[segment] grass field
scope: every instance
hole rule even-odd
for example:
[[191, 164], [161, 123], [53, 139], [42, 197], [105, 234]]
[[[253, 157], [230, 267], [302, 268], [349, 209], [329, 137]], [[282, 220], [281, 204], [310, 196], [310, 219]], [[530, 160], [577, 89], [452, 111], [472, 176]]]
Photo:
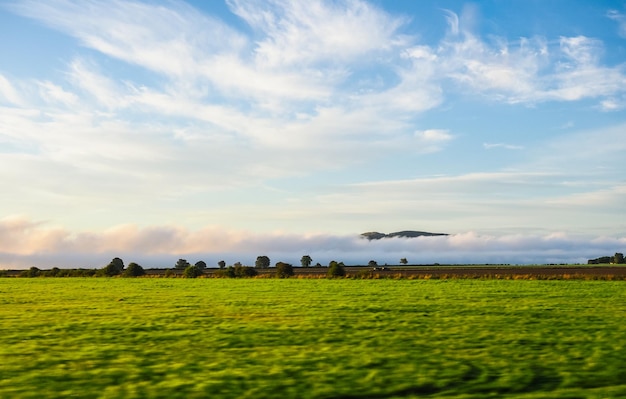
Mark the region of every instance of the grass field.
[[27, 279], [0, 279], [0, 398], [413, 398], [626, 398], [626, 281], [429, 280], [207, 279], [121, 279], [117, 278]]

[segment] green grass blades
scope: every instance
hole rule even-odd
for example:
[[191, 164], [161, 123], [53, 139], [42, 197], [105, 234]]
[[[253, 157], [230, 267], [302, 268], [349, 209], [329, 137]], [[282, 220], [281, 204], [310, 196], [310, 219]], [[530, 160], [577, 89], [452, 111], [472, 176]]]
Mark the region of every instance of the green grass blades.
[[626, 398], [626, 282], [614, 281], [415, 280], [215, 279], [6, 279], [0, 279], [0, 398], [425, 398]]

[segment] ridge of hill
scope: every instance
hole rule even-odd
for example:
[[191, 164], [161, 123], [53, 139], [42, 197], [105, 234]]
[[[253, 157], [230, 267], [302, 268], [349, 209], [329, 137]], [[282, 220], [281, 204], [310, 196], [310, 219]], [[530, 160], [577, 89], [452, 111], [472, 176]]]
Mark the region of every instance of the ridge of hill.
[[405, 238], [426, 237], [439, 236], [446, 236], [450, 234], [444, 233], [436, 233], [408, 230], [403, 231], [395, 232], [387, 234], [378, 232], [370, 232], [362, 233], [360, 237], [366, 238], [369, 240], [376, 240], [386, 238], [392, 238], [396, 237]]

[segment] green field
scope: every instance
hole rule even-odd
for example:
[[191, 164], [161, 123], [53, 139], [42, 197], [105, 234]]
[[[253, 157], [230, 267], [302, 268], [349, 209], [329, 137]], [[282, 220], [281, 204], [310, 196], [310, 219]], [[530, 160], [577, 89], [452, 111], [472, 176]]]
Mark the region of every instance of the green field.
[[117, 278], [35, 279], [0, 278], [0, 398], [422, 398], [626, 398], [626, 281], [431, 280], [223, 279], [121, 279]]

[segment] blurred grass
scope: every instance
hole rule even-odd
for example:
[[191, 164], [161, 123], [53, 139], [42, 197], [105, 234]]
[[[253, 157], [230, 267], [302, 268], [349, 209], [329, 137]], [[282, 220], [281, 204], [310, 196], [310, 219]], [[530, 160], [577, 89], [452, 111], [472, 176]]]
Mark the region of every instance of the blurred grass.
[[0, 398], [346, 398], [626, 398], [626, 282], [614, 281], [395, 280], [226, 279], [0, 279]]

